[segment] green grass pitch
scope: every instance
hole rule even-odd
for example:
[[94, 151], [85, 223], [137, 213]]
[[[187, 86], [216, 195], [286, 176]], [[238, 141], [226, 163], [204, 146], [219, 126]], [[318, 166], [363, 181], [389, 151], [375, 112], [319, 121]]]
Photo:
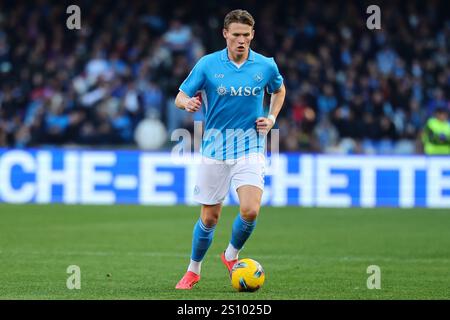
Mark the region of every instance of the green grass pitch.
[[[199, 207], [176, 206], [170, 207], [136, 206], [2, 205], [0, 207], [0, 299], [282, 299], [450, 299], [450, 212], [446, 210], [414, 209], [394, 209], [270, 208], [262, 208], [256, 229], [239, 256], [253, 258], [262, 264], [266, 273], [266, 282], [260, 290], [254, 293], [239, 293], [234, 291], [219, 256], [228, 243], [233, 219], [238, 211], [237, 207], [225, 207], [215, 233], [214, 241], [203, 262], [201, 280], [192, 291], [178, 291], [173, 288], [186, 269], [190, 253], [192, 229], [199, 213]], [[69, 290], [66, 286], [68, 265], [78, 265], [81, 270], [81, 290]], [[381, 289], [368, 289], [366, 284], [369, 276], [366, 269], [370, 264], [381, 267]]]

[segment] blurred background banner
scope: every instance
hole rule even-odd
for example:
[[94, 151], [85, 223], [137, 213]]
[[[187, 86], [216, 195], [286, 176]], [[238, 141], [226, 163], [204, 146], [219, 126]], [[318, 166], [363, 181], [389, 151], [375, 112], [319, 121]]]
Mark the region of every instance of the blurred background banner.
[[[176, 142], [170, 140], [178, 128], [192, 137], [185, 147], [197, 153], [201, 134], [193, 124], [203, 122], [203, 111], [192, 114], [177, 109], [173, 103], [179, 87], [201, 56], [225, 48], [222, 32], [224, 15], [232, 9], [240, 8], [248, 10], [256, 20], [252, 49], [275, 59], [285, 82], [287, 94], [284, 106], [277, 120], [281, 155], [268, 170], [264, 203], [273, 205], [338, 206], [450, 207], [450, 126], [448, 115], [450, 108], [450, 13], [448, 1], [377, 1], [381, 16], [381, 29], [367, 27], [369, 1], [220, 1], [65, 1], [20, 1], [0, 0], [0, 149], [0, 201], [18, 203], [75, 203], [190, 204], [196, 168], [189, 160], [175, 165], [166, 159]], [[79, 26], [68, 28], [68, 21], [75, 17], [66, 9], [72, 5], [79, 6]], [[231, 193], [226, 203], [236, 204], [236, 195]]]
[[[134, 151], [107, 151], [44, 149], [24, 150], [0, 149], [0, 202], [15, 203], [115, 204], [169, 205], [182, 204], [195, 204], [192, 200], [197, 166], [193, 158], [187, 157], [184, 162], [170, 160], [172, 154]], [[295, 153], [289, 153], [267, 158], [266, 187], [263, 200], [264, 205], [282, 206], [357, 207], [450, 207], [450, 162], [447, 157], [409, 156], [357, 156], [304, 155]], [[225, 203], [237, 204], [237, 195], [231, 191]]]

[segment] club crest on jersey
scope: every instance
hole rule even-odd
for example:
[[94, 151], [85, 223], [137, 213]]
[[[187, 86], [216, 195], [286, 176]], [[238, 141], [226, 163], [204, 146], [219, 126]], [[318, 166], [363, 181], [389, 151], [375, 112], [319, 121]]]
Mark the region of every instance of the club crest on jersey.
[[263, 76], [262, 73], [258, 72], [258, 73], [254, 75], [254, 80], [258, 82], [262, 81], [263, 80]]

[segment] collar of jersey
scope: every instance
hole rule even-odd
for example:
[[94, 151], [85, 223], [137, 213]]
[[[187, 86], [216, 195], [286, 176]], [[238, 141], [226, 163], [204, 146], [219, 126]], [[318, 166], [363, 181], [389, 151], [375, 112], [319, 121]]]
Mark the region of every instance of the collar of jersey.
[[[221, 60], [224, 61], [230, 61], [229, 57], [228, 56], [228, 52], [227, 48], [226, 48], [222, 50], [221, 55]], [[249, 47], [249, 54], [247, 60], [250, 61], [254, 61], [254, 53]]]

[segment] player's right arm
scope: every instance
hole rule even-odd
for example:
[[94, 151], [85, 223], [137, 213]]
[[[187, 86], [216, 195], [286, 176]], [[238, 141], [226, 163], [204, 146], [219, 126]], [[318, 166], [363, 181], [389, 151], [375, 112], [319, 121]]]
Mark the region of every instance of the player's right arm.
[[201, 103], [199, 98], [195, 96], [196, 97], [190, 97], [182, 91], [180, 90], [176, 97], [175, 102], [175, 104], [178, 108], [186, 110], [188, 112], [195, 112], [199, 110], [201, 106]]
[[205, 59], [201, 58], [197, 63], [192, 70], [188, 76], [180, 86], [179, 91], [175, 100], [175, 103], [178, 108], [186, 110], [188, 112], [195, 112], [199, 110], [201, 106], [201, 102], [199, 98], [194, 96], [198, 91], [203, 89], [205, 84], [205, 79], [206, 79], [204, 71]]

